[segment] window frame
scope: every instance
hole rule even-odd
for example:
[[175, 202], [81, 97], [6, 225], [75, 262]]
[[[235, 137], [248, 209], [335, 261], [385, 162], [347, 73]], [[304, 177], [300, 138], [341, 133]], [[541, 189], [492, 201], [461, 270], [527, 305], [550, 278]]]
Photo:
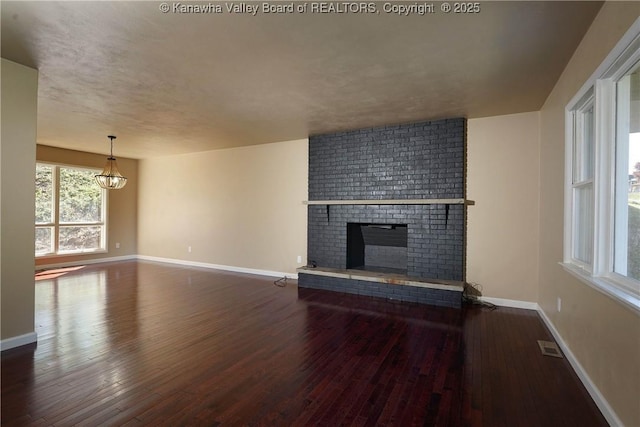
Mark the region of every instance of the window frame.
[[[73, 169], [90, 172], [93, 174], [99, 174], [103, 170], [95, 167], [52, 162], [37, 160], [35, 166], [42, 165], [53, 168], [52, 179], [53, 193], [52, 198], [53, 208], [53, 222], [49, 223], [35, 223], [35, 229], [53, 227], [52, 240], [53, 252], [49, 252], [40, 254], [34, 254], [36, 259], [75, 256], [104, 253], [108, 253], [108, 190], [100, 188], [102, 197], [101, 216], [103, 221], [91, 222], [60, 222], [60, 168]], [[59, 235], [61, 227], [75, 227], [80, 227], [101, 226], [102, 230], [99, 248], [93, 249], [66, 251], [60, 251], [59, 246]], [[97, 183], [95, 185], [99, 187]]]
[[[640, 61], [640, 17], [635, 22], [602, 63], [567, 105], [565, 109], [565, 188], [564, 245], [562, 267], [581, 281], [613, 298], [640, 313], [640, 281], [615, 273], [615, 256], [614, 252], [616, 227], [616, 151], [617, 129], [616, 100], [617, 82], [631, 71]], [[577, 211], [574, 204], [574, 147], [579, 134], [576, 128], [579, 121], [578, 116], [590, 102], [592, 93], [594, 105], [593, 200], [593, 252], [590, 264], [574, 258], [576, 237], [575, 231]]]
[[[570, 128], [568, 128], [568, 137], [571, 144], [567, 155], [571, 156], [571, 165], [568, 171], [570, 175], [568, 186], [568, 192], [567, 196], [570, 202], [570, 207], [572, 212], [571, 219], [571, 228], [567, 231], [570, 233], [567, 237], [570, 241], [570, 246], [565, 254], [564, 259], [568, 260], [579, 268], [593, 274], [593, 248], [594, 240], [592, 235], [591, 242], [591, 256], [589, 261], [578, 258], [576, 255], [578, 243], [578, 236], [576, 230], [578, 226], [573, 207], [577, 204], [576, 199], [576, 190], [582, 189], [587, 187], [591, 188], [591, 198], [595, 200], [595, 125], [592, 134], [592, 147], [593, 151], [591, 154], [592, 166], [591, 170], [586, 177], [576, 177], [574, 163], [577, 163], [576, 159], [581, 158], [584, 151], [584, 117], [586, 112], [593, 108], [593, 122], [595, 119], [595, 94], [591, 88], [580, 99], [570, 112]], [[593, 220], [595, 213], [595, 209], [592, 209], [591, 215]]]

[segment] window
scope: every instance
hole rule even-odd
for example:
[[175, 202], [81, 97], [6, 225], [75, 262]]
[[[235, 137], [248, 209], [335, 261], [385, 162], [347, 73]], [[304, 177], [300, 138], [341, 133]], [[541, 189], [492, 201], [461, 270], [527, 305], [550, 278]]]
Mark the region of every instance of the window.
[[589, 284], [640, 311], [640, 43], [640, 18], [567, 107], [566, 116], [567, 132], [566, 147], [565, 224], [564, 267]]
[[593, 94], [591, 90], [587, 95], [587, 99], [574, 112], [572, 117], [574, 130], [573, 147], [572, 202], [576, 209], [573, 225], [572, 259], [583, 268], [590, 266], [593, 258], [593, 245], [594, 191], [593, 187], [594, 167], [594, 109]]
[[38, 163], [36, 167], [35, 240], [35, 256], [74, 254], [106, 250], [106, 190], [100, 189], [93, 176], [101, 171], [76, 167]]
[[620, 79], [616, 84], [616, 163], [615, 196], [614, 271], [619, 274], [640, 281], [640, 186], [632, 183], [640, 177], [640, 62], [637, 62], [629, 73]]

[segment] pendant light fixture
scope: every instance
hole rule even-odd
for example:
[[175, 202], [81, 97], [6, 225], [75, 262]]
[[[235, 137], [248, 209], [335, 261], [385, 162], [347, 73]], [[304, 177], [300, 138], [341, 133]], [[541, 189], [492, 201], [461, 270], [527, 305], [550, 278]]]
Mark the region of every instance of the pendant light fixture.
[[110, 190], [113, 189], [121, 189], [126, 185], [127, 179], [126, 177], [122, 176], [117, 167], [116, 159], [113, 156], [113, 141], [117, 137], [111, 135], [107, 137], [110, 139], [111, 150], [105, 166], [101, 174], [95, 176], [95, 178], [100, 187]]

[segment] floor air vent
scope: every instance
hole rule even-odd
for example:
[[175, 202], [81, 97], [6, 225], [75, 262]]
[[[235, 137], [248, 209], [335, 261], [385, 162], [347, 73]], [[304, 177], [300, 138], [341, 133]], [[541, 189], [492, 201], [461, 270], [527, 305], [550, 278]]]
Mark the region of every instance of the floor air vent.
[[543, 355], [548, 356], [563, 358], [562, 354], [559, 349], [556, 343], [551, 341], [537, 340], [538, 344]]

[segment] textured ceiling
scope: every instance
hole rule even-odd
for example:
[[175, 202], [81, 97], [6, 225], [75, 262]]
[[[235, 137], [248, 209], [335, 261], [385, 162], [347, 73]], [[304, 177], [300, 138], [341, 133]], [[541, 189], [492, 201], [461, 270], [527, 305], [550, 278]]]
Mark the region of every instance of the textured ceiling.
[[[2, 2], [2, 57], [39, 69], [38, 143], [98, 153], [108, 152], [108, 134], [116, 134], [115, 156], [141, 158], [304, 138], [311, 134], [449, 117], [479, 117], [539, 110], [602, 3], [593, 1], [481, 2], [479, 14], [442, 13], [436, 1], [434, 14], [402, 16], [384, 11], [384, 2], [375, 3], [378, 13], [310, 13], [312, 2], [295, 1], [294, 6], [307, 4], [308, 13], [229, 13], [225, 8], [233, 2], [201, 2], [221, 6], [223, 13], [161, 13], [159, 1], [76, 2]], [[175, 4], [199, 4], [168, 2], [170, 9]], [[394, 2], [409, 5], [416, 2]]]

